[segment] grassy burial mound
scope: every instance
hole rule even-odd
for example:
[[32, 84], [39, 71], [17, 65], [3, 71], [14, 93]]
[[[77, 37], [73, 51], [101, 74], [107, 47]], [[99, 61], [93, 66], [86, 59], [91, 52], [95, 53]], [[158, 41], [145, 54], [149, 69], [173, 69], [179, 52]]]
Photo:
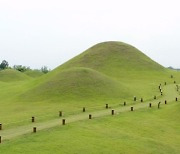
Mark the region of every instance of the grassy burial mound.
[[128, 92], [128, 89], [118, 81], [113, 79], [108, 76], [101, 73], [92, 69], [80, 67], [72, 67], [74, 68], [67, 69], [56, 74], [48, 78], [48, 79], [41, 83], [36, 87], [24, 94], [23, 97], [24, 99], [29, 98], [30, 95], [32, 99], [33, 100], [40, 100], [47, 99], [53, 97], [53, 99], [60, 99], [65, 101], [69, 100], [86, 100], [90, 99], [95, 101], [98, 100], [107, 100], [110, 96], [110, 98], [114, 97], [115, 99], [119, 99], [124, 98], [125, 100], [125, 96], [130, 96], [130, 92]]
[[[87, 101], [85, 102], [94, 100], [103, 101], [108, 99], [111, 100], [120, 100], [125, 98], [130, 99], [134, 94], [140, 97], [147, 96], [151, 97], [159, 91], [155, 88], [159, 82], [164, 82], [164, 78], [167, 78], [169, 75], [168, 70], [152, 60], [137, 49], [130, 45], [124, 43], [118, 42], [105, 42], [96, 45], [90, 48], [81, 54], [70, 60], [36, 81], [36, 85], [31, 89], [22, 95], [21, 99], [22, 98], [27, 101], [29, 100], [25, 98], [32, 98], [33, 101], [45, 100], [49, 99], [54, 100], [60, 100], [65, 101], [73, 99], [73, 100], [78, 101], [82, 100]], [[143, 90], [145, 86], [146, 90]]]
[[155, 70], [159, 71], [163, 71], [166, 70], [162, 66], [155, 62], [133, 46], [120, 42], [104, 42], [96, 45], [90, 48], [81, 54], [72, 59], [56, 69], [56, 71], [72, 67], [85, 67], [93, 69], [118, 79], [123, 76], [127, 76], [125, 75], [130, 71], [155, 71]]
[[10, 82], [19, 81], [30, 79], [30, 77], [25, 74], [22, 73], [18, 71], [11, 69], [7, 69], [5, 70], [1, 70], [0, 73], [0, 81], [6, 82]]

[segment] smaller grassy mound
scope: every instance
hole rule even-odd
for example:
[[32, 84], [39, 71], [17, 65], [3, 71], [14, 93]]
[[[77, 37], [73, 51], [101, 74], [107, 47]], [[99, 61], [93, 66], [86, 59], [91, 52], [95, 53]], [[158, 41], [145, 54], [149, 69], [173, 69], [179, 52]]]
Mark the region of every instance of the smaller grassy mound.
[[27, 71], [26, 71], [23, 73], [29, 76], [34, 78], [39, 77], [45, 74], [38, 70], [29, 70]]
[[30, 79], [30, 77], [18, 71], [11, 69], [7, 69], [5, 70], [1, 70], [0, 73], [0, 81], [7, 82], [20, 81]]
[[129, 93], [125, 87], [117, 81], [114, 80], [105, 75], [102, 74], [94, 70], [86, 68], [72, 68], [61, 72], [41, 83], [35, 87], [24, 94], [22, 95], [22, 99], [29, 100], [30, 97], [33, 100], [44, 100], [44, 99], [61, 100], [65, 101], [74, 100], [78, 101], [83, 100], [87, 101], [91, 100], [106, 100], [110, 98], [118, 99], [123, 98], [129, 96]]

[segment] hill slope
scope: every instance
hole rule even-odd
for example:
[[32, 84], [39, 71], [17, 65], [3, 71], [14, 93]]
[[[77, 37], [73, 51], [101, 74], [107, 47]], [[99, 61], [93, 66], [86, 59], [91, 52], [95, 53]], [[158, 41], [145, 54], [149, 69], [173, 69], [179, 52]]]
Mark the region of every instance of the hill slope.
[[132, 74], [137, 71], [163, 71], [166, 69], [163, 67], [155, 62], [133, 46], [120, 42], [104, 42], [96, 45], [90, 48], [81, 54], [72, 59], [64, 64], [58, 67], [55, 71], [59, 72], [61, 69], [65, 69], [73, 67], [85, 67], [93, 69], [113, 77], [118, 78], [124, 75], [129, 71], [133, 72]]
[[[110, 99], [119, 100], [124, 98], [128, 98], [132, 95], [138, 95], [138, 96], [146, 94], [150, 95], [154, 95], [155, 89], [154, 90], [156, 84], [162, 81], [162, 76], [167, 76], [169, 75], [166, 69], [160, 65], [149, 58], [140, 51], [134, 47], [124, 43], [120, 42], [105, 42], [96, 45], [90, 48], [81, 54], [60, 66], [46, 75], [36, 81], [36, 86], [25, 93], [22, 98], [26, 99], [30, 97], [33, 101], [38, 100], [48, 99], [55, 100], [64, 100], [62, 101], [71, 100], [79, 101], [82, 100], [86, 101], [89, 100], [99, 100], [103, 101], [108, 98]], [[149, 90], [145, 91], [142, 89], [145, 85]]]
[[119, 99], [130, 94], [125, 86], [124, 86], [119, 82], [115, 80], [114, 80], [107, 76], [94, 70], [87, 68], [83, 68], [77, 67], [79, 68], [73, 68], [65, 70], [53, 76], [44, 82], [43, 82], [34, 88], [23, 95], [24, 100], [25, 99], [30, 97], [29, 96], [34, 100], [41, 100], [45, 98], [47, 99], [51, 97], [51, 98], [55, 99], [72, 100], [74, 99], [83, 100], [91, 98], [94, 99], [100, 98], [105, 100], [109, 97], [119, 98]]

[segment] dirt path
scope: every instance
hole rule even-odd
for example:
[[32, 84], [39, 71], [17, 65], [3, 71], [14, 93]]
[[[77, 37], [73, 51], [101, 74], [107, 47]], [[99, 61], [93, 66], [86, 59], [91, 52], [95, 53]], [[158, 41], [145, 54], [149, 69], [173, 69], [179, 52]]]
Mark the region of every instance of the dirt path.
[[[26, 134], [28, 134], [32, 133], [32, 130], [34, 126], [36, 126], [38, 131], [45, 129], [51, 128], [59, 125], [60, 127], [62, 124], [62, 118], [58, 118], [56, 119], [43, 122], [38, 122], [32, 123], [28, 125], [22, 126], [17, 126], [16, 128], [12, 128], [5, 130], [1, 130], [0, 132], [0, 136], [1, 136], [3, 141], [12, 139], [13, 138]], [[156, 109], [158, 105], [157, 105], [161, 100], [161, 106], [164, 105], [164, 101], [167, 100], [167, 102], [171, 102], [176, 100], [175, 99], [178, 95], [175, 85], [168, 85], [163, 87], [163, 97], [162, 95], [159, 99], [146, 102], [139, 103], [129, 106], [124, 106], [113, 108], [115, 112], [115, 114], [117, 114], [125, 112], [131, 112], [130, 109], [131, 106], [135, 107], [134, 108], [134, 111], [138, 109], [147, 108], [148, 108], [150, 102], [152, 105], [152, 107], [156, 106]], [[111, 110], [113, 109], [103, 109], [103, 110], [91, 112], [80, 113], [76, 115], [72, 115], [68, 117], [62, 117], [66, 119], [66, 124], [74, 122], [88, 119], [89, 114], [92, 114], [92, 119], [104, 116], [111, 115]]]

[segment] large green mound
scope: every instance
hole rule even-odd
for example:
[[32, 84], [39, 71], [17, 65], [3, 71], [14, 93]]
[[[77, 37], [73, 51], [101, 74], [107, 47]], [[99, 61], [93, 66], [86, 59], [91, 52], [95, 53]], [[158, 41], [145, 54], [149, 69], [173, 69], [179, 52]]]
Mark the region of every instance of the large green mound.
[[1, 70], [0, 73], [0, 81], [7, 82], [20, 81], [29, 79], [31, 78], [26, 75], [18, 71], [11, 69], [7, 69], [5, 70]]
[[104, 42], [96, 45], [90, 48], [81, 54], [72, 59], [64, 64], [58, 67], [55, 71], [59, 72], [61, 69], [65, 69], [73, 67], [85, 67], [97, 70], [110, 76], [117, 78], [124, 76], [131, 71], [133, 75], [135, 73], [133, 72], [141, 71], [145, 72], [146, 71], [162, 71], [166, 70], [162, 66], [155, 62], [133, 46], [120, 42]]
[[[143, 87], [145, 86], [150, 90], [145, 91], [150, 95], [154, 95], [155, 90], [151, 89], [161, 80], [160, 76], [168, 76], [168, 73], [166, 69], [157, 63], [152, 60], [140, 51], [134, 47], [130, 45], [120, 42], [105, 42], [96, 45], [90, 48], [81, 54], [70, 60], [36, 81], [35, 82], [34, 87], [22, 95], [24, 99], [41, 100], [45, 100], [49, 99], [54, 100], [59, 100], [59, 99], [64, 101], [71, 100], [77, 101], [84, 100], [84, 101], [101, 99], [103, 101], [108, 98], [110, 99], [117, 100], [125, 98], [129, 98], [130, 94], [140, 96], [143, 91]], [[153, 82], [156, 78], [156, 83]]]

